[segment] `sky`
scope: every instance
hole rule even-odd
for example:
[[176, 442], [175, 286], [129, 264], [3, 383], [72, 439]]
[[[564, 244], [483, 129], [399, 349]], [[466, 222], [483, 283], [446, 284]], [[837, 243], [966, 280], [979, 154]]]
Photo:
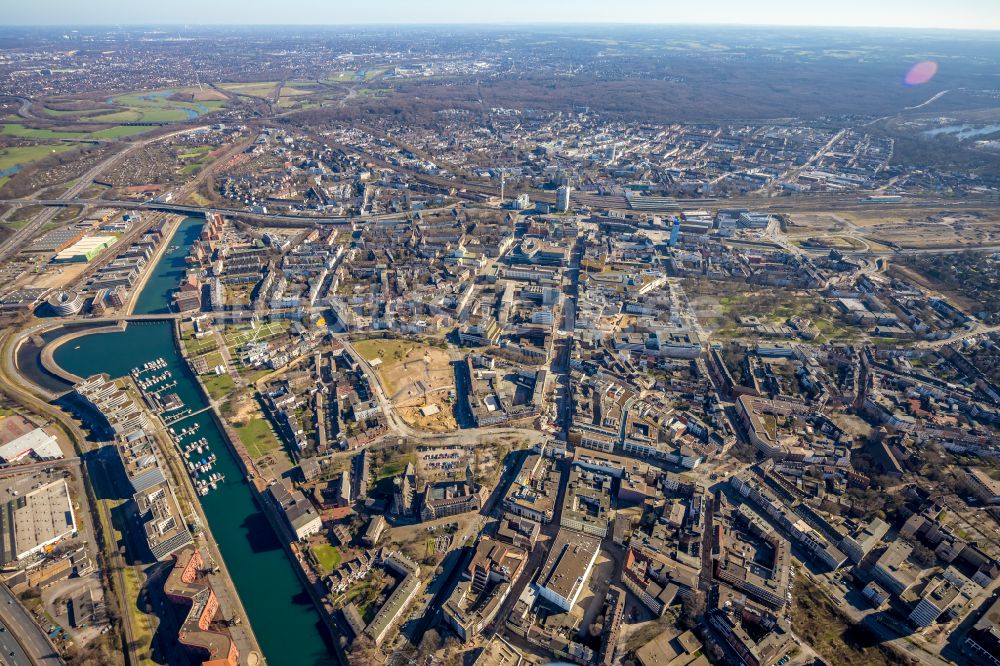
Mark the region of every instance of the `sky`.
[[0, 21], [3, 25], [232, 24], [299, 25], [441, 23], [618, 23], [719, 24], [876, 27], [971, 29], [1000, 30], [1000, 0], [488, 0], [67, 0], [36, 0], [7, 3]]

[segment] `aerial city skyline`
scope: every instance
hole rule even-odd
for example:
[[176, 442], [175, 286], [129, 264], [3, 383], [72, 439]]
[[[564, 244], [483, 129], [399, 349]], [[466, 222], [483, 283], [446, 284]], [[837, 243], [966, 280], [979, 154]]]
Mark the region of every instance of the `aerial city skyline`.
[[992, 3], [639, 2], [344, 3], [180, 2], [167, 4], [43, 2], [6, 7], [0, 34], [0, 662], [14, 666], [519, 666], [572, 663], [581, 666], [1000, 666], [1000, 32]]

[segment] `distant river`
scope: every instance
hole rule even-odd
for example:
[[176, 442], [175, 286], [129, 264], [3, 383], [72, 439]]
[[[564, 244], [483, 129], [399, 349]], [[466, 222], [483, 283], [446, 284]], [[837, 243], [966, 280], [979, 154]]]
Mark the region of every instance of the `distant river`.
[[1000, 133], [1000, 124], [981, 127], [976, 127], [966, 124], [961, 125], [952, 125], [934, 128], [923, 132], [925, 136], [932, 137], [940, 135], [952, 135], [961, 140], [990, 135], [996, 133]]

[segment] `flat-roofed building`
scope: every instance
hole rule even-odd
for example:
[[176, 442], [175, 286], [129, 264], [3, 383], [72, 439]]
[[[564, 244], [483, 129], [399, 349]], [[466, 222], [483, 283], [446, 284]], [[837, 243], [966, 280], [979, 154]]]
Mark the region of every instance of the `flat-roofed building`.
[[113, 236], [90, 236], [84, 237], [57, 253], [53, 260], [57, 262], [80, 262], [85, 263], [90, 261], [98, 255], [105, 249], [117, 242], [117, 237]]
[[23, 560], [74, 534], [78, 530], [66, 480], [61, 478], [22, 495], [9, 500], [0, 507], [0, 564]]
[[842, 539], [839, 545], [840, 550], [850, 558], [853, 563], [860, 563], [865, 556], [875, 548], [888, 531], [889, 525], [877, 517], [870, 522], [862, 526], [858, 530]]
[[299, 491], [290, 491], [283, 482], [279, 481], [268, 487], [267, 493], [274, 504], [281, 512], [290, 531], [294, 534], [296, 539], [302, 539], [319, 532], [322, 527], [321, 517], [306, 497]]
[[41, 461], [54, 460], [64, 457], [56, 440], [41, 428], [37, 428], [16, 438], [0, 447], [0, 460], [9, 463], [15, 463], [26, 458], [32, 458]]
[[891, 543], [886, 550], [878, 559], [874, 565], [872, 571], [874, 578], [889, 592], [898, 596], [903, 594], [915, 585], [921, 569], [908, 560], [913, 549], [906, 541], [898, 540]]
[[193, 540], [184, 520], [175, 496], [168, 483], [163, 481], [138, 492], [133, 495], [139, 517], [142, 522], [146, 539], [153, 556], [160, 561], [166, 560], [174, 553], [191, 544]]
[[966, 477], [977, 498], [986, 503], [993, 504], [1000, 504], [1000, 481], [991, 477], [981, 469], [971, 468], [966, 470]]
[[953, 568], [948, 568], [928, 582], [908, 618], [911, 624], [918, 628], [923, 628], [931, 625], [943, 617], [950, 619], [962, 616], [969, 606], [972, 600], [982, 589], [978, 584], [973, 582]]
[[888, 592], [881, 587], [876, 581], [870, 581], [864, 588], [862, 592], [865, 597], [870, 601], [875, 608], [879, 609], [888, 604], [891, 598]]
[[509, 513], [542, 523], [549, 523], [553, 518], [559, 482], [559, 474], [552, 459], [536, 454], [531, 454], [523, 461], [517, 476], [508, 489], [504, 499], [504, 509]]
[[612, 477], [573, 465], [565, 493], [560, 519], [560, 526], [603, 538], [608, 533]]
[[968, 634], [962, 646], [963, 652], [979, 662], [991, 666], [1000, 666], [1000, 598], [989, 605]]
[[766, 456], [778, 460], [787, 458], [800, 459], [812, 452], [798, 445], [799, 437], [783, 438], [778, 431], [776, 416], [805, 415], [811, 411], [806, 405], [780, 399], [770, 400], [765, 398], [742, 394], [737, 400], [737, 412], [754, 446]]
[[672, 628], [658, 635], [637, 650], [635, 654], [636, 659], [641, 666], [708, 666], [709, 662], [702, 652], [702, 644], [690, 630], [680, 633]]
[[74, 386], [77, 393], [104, 418], [115, 435], [126, 436], [148, 427], [149, 419], [142, 407], [132, 399], [128, 392], [118, 387], [107, 374], [103, 373], [88, 378]]
[[600, 548], [600, 539], [564, 528], [559, 530], [553, 542], [546, 560], [534, 585], [540, 596], [557, 607], [565, 611], [571, 611], [585, 586]]

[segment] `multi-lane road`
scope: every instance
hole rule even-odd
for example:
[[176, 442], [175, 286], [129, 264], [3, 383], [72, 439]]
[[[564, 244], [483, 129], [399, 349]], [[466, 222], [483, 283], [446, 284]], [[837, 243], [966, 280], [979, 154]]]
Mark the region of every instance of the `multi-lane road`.
[[0, 620], [0, 663], [8, 664], [10, 666], [31, 666], [31, 661], [21, 646], [13, 636], [10, 631], [9, 627]]
[[29, 613], [20, 603], [6, 585], [0, 584], [0, 649], [0, 661], [11, 666], [57, 666], [63, 663], [46, 636], [34, 621]]

